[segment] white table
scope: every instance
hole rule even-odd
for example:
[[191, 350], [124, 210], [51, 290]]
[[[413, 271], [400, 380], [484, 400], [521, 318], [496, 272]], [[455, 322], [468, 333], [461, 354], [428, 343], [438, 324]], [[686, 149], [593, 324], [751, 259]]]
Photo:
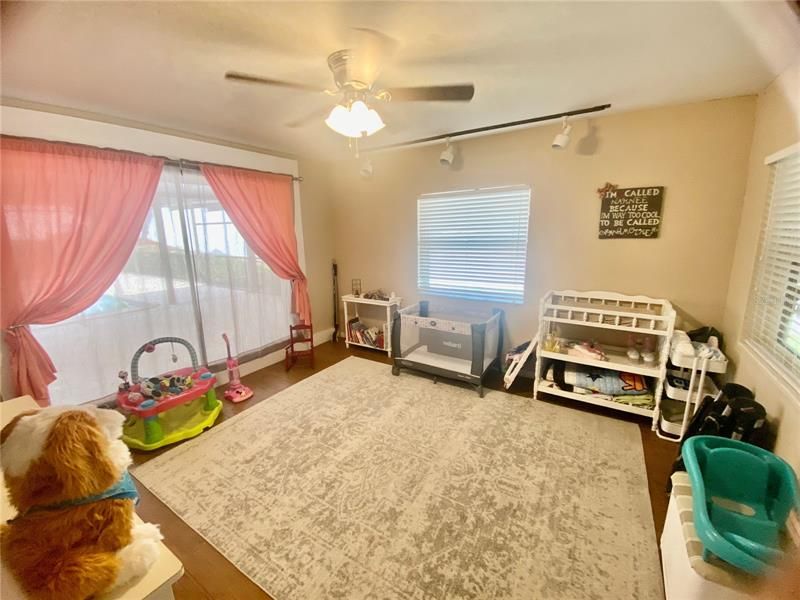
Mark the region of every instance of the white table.
[[[147, 574], [143, 577], [115, 590], [114, 592], [100, 596], [95, 600], [173, 600], [172, 586], [184, 573], [183, 566], [176, 556], [164, 545], [160, 544], [160, 557]], [[35, 401], [28, 395], [0, 403], [0, 427], [4, 426], [18, 414], [25, 411], [39, 408]], [[0, 566], [0, 597], [4, 600], [23, 600], [27, 598], [3, 562]], [[3, 481], [2, 486], [2, 501], [0, 505], [0, 519], [4, 522], [14, 517], [16, 513], [9, 500], [7, 490]]]
[[[340, 297], [343, 303], [344, 315], [344, 326], [346, 346], [355, 345], [375, 349], [386, 352], [391, 357], [391, 332], [393, 315], [394, 311], [400, 307], [402, 298], [398, 297], [394, 297], [387, 301], [365, 298], [362, 296], [356, 296], [350, 294]], [[384, 348], [378, 348], [374, 346], [355, 341], [350, 338], [349, 323], [351, 316], [360, 317], [359, 312], [359, 305], [368, 305], [381, 307], [385, 308], [384, 337]], [[350, 312], [349, 307], [351, 307], [353, 312]]]

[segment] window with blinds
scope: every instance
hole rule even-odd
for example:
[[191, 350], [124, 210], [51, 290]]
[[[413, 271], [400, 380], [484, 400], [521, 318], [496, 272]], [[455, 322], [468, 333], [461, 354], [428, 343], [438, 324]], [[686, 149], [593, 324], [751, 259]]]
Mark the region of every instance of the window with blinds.
[[464, 299], [518, 303], [522, 303], [524, 296], [530, 202], [530, 189], [527, 185], [422, 195], [418, 200], [418, 289], [423, 293]]
[[767, 160], [771, 170], [770, 194], [761, 232], [759, 254], [746, 316], [745, 340], [788, 376], [791, 382], [800, 388], [800, 146], [795, 146]]

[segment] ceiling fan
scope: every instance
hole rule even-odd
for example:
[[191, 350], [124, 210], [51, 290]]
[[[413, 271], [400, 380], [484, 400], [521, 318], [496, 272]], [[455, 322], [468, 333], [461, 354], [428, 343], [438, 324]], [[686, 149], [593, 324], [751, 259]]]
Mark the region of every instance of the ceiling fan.
[[[361, 39], [353, 49], [338, 50], [328, 56], [327, 63], [333, 75], [335, 88], [329, 89], [318, 86], [292, 82], [234, 71], [227, 71], [224, 78], [236, 81], [276, 86], [309, 92], [322, 93], [339, 97], [339, 101], [330, 111], [325, 121], [326, 125], [336, 132], [349, 138], [358, 138], [372, 135], [386, 126], [377, 111], [369, 105], [378, 102], [414, 102], [425, 101], [468, 102], [473, 98], [475, 89], [472, 83], [431, 86], [381, 88], [375, 83], [386, 61], [396, 50], [398, 43], [388, 36], [374, 30], [362, 28], [353, 28]], [[297, 127], [322, 116], [329, 110], [326, 106], [303, 118], [288, 124], [291, 127]]]

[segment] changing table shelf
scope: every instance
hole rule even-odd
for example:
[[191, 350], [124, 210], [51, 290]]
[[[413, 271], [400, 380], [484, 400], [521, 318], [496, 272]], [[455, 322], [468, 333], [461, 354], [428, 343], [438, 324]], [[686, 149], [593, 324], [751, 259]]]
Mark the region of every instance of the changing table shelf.
[[584, 394], [562, 390], [553, 382], [547, 381], [542, 381], [539, 387], [539, 391], [549, 394], [560, 396], [603, 407], [648, 417], [652, 417], [655, 409], [631, 405], [615, 401], [603, 394]]
[[[634, 296], [602, 291], [581, 292], [573, 290], [554, 291], [546, 293], [540, 303], [534, 384], [534, 399], [539, 391], [633, 414], [650, 417], [653, 429], [657, 427], [671, 339], [677, 314], [669, 301], [645, 296]], [[581, 393], [563, 390], [555, 383], [544, 378], [542, 362], [547, 359], [634, 374], [653, 379], [653, 404], [652, 408], [618, 402], [603, 394]], [[564, 351], [544, 350], [544, 342], [561, 327], [570, 328], [580, 340], [590, 340], [606, 336], [611, 343], [616, 337], [636, 335], [654, 340], [656, 359], [653, 363], [629, 359], [626, 348], [602, 343], [602, 348], [608, 360], [601, 360], [587, 356], [571, 355]]]
[[605, 361], [567, 354], [566, 352], [555, 352], [542, 350], [540, 356], [544, 358], [550, 358], [578, 364], [627, 372], [649, 377], [659, 377], [660, 373], [660, 367], [656, 364], [652, 365], [631, 361], [623, 349], [604, 346], [603, 348], [609, 360]]

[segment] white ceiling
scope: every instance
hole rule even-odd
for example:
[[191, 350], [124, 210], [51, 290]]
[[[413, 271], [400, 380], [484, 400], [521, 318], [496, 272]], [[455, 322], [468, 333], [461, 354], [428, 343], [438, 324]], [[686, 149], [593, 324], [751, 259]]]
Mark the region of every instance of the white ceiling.
[[399, 40], [402, 46], [379, 80], [383, 86], [474, 82], [477, 94], [471, 103], [417, 103], [377, 106], [388, 126], [368, 141], [378, 145], [610, 102], [614, 111], [759, 92], [800, 53], [797, 19], [783, 2], [754, 3], [601, 2], [463, 3], [267, 3], [99, 2], [77, 3], [2, 2], [2, 96], [59, 106], [294, 154], [347, 154], [346, 140], [326, 128], [320, 120], [297, 130], [285, 124], [334, 100], [324, 95], [224, 81], [223, 74], [229, 69], [324, 86], [332, 85], [325, 56], [348, 45], [352, 26], [377, 29]]

